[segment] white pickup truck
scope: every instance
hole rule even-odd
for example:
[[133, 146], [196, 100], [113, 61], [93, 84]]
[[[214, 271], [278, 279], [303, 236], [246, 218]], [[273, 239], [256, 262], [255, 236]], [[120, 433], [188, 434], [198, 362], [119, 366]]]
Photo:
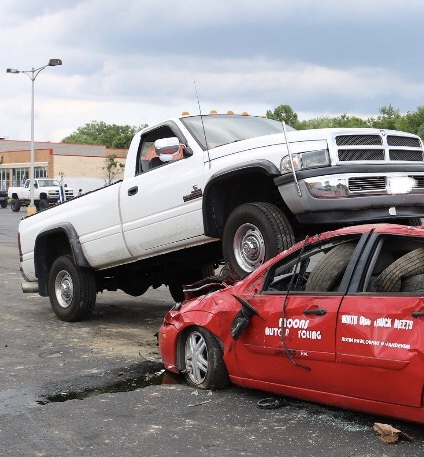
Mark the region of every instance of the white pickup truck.
[[[47, 178], [36, 178], [34, 181], [34, 204], [39, 211], [47, 208], [51, 205], [58, 203], [60, 199], [61, 184], [59, 180]], [[30, 204], [31, 180], [27, 179], [21, 187], [9, 187], [8, 192], [8, 197], [11, 202], [11, 211], [18, 212], [22, 206], [27, 206]], [[73, 189], [67, 187], [63, 187], [64, 188], [66, 201], [74, 198]]]
[[182, 300], [182, 285], [191, 283], [211, 273], [218, 262], [224, 259], [234, 274], [242, 277], [293, 243], [295, 238], [330, 227], [373, 221], [398, 221], [417, 226], [424, 215], [424, 163], [422, 142], [418, 136], [402, 132], [371, 129], [324, 129], [296, 131], [276, 121], [255, 116], [215, 114], [179, 117], [148, 128], [135, 135], [129, 148], [123, 181], [22, 219], [19, 226], [19, 247], [24, 292], [37, 292], [48, 297], [57, 316], [64, 321], [75, 321], [88, 317], [92, 311], [99, 291], [120, 289], [134, 296], [142, 295], [150, 286], [168, 285], [175, 300]]

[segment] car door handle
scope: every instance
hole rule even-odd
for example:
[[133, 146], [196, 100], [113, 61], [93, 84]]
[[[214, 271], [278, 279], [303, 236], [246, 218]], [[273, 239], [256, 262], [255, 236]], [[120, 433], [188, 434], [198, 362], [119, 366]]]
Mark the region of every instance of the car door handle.
[[416, 317], [415, 318], [424, 316], [424, 311], [414, 311], [416, 312], [412, 312], [411, 315], [412, 317]]
[[322, 316], [326, 314], [327, 312], [327, 310], [323, 308], [315, 308], [313, 309], [307, 309], [303, 311], [303, 314], [308, 315], [313, 315]]
[[134, 187], [128, 189], [128, 195], [131, 196], [135, 195], [138, 191], [138, 186], [134, 186]]

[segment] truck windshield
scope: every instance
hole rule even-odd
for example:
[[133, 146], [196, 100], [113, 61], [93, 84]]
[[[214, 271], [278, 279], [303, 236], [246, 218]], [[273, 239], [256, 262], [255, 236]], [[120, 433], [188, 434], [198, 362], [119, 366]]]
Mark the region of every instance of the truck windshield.
[[58, 180], [50, 179], [39, 179], [38, 182], [39, 187], [58, 187], [60, 186], [60, 182]]
[[[209, 149], [234, 142], [266, 135], [269, 135], [283, 132], [283, 127], [280, 122], [266, 118], [241, 115], [228, 115], [212, 114], [214, 115], [194, 116], [180, 118], [181, 121], [204, 150], [206, 149], [206, 141]], [[294, 129], [286, 124], [286, 129], [289, 131]]]

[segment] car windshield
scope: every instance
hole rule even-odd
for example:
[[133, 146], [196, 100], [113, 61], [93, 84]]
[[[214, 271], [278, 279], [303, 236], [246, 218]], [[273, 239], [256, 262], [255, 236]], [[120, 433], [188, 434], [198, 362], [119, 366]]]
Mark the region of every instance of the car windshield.
[[39, 187], [56, 187], [60, 186], [60, 182], [58, 180], [50, 179], [39, 179], [38, 182]]
[[[213, 114], [215, 115], [197, 116], [193, 116], [181, 118], [181, 121], [203, 149], [211, 149], [225, 144], [266, 135], [276, 134], [284, 132], [282, 124], [280, 122], [266, 118], [241, 115], [227, 115]], [[294, 130], [291, 126], [285, 125], [288, 131]]]

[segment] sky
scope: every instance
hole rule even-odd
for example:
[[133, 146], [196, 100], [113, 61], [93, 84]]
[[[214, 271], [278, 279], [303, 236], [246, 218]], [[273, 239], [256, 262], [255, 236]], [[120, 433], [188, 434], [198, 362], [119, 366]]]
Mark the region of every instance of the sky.
[[48, 67], [40, 72], [34, 82], [34, 137], [36, 141], [59, 141], [92, 120], [122, 125], [151, 125], [187, 111], [191, 114], [207, 113], [213, 110], [262, 115], [282, 104], [290, 105], [302, 120], [325, 116], [353, 115], [366, 118], [378, 116], [381, 107], [391, 105], [405, 114], [424, 104], [424, 0], [414, 0], [99, 0], [0, 0], [0, 136], [13, 140], [31, 140], [31, 80], [27, 74], [6, 73], [7, 67], [23, 71], [41, 68], [52, 58], [62, 59], [62, 66]]

